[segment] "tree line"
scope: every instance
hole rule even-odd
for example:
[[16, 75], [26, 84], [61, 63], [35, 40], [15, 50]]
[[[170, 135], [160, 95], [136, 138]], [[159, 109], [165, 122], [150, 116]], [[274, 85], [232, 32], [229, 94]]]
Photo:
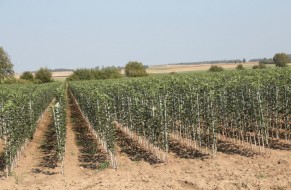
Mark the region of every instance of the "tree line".
[[[126, 65], [124, 69], [124, 75], [121, 72], [121, 69], [117, 67], [106, 67], [101, 69], [97, 68], [89, 69], [78, 69], [74, 70], [72, 75], [66, 79], [70, 81], [81, 80], [89, 80], [112, 79], [116, 79], [121, 78], [125, 76], [128, 77], [143, 77], [149, 75], [146, 71], [146, 67], [141, 62], [135, 61], [129, 61]], [[37, 72], [33, 73], [28, 71], [22, 73], [19, 80], [15, 79], [14, 76], [13, 64], [12, 64], [9, 56], [1, 46], [0, 48], [0, 83], [19, 83], [26, 82], [41, 83], [45, 83], [52, 82], [52, 73], [50, 69], [46, 68], [40, 68]], [[259, 64], [254, 66], [253, 69], [262, 69], [266, 68], [266, 64], [274, 64], [278, 67], [286, 67], [287, 63], [291, 63], [291, 56], [284, 53], [276, 53], [272, 59], [260, 59]], [[240, 63], [236, 69], [243, 70], [244, 68], [242, 63], [247, 62], [244, 58], [243, 61], [239, 60], [230, 60], [232, 61], [236, 61], [236, 63]], [[214, 65], [208, 71], [223, 71], [222, 67]], [[214, 61], [217, 63], [218, 61]]]
[[[266, 64], [275, 64], [277, 68], [278, 67], [286, 67], [288, 66], [287, 63], [291, 63], [291, 59], [290, 58], [287, 54], [283, 53], [278, 53], [274, 55], [273, 59], [263, 59], [260, 61], [259, 61], [258, 65], [254, 65], [253, 68], [254, 69], [263, 69], [267, 68]], [[219, 72], [224, 70], [223, 67], [216, 65], [212, 65], [209, 69], [210, 72]], [[237, 65], [236, 69], [239, 70], [243, 70], [245, 69], [243, 65], [241, 63]]]
[[[14, 65], [12, 63], [8, 54], [3, 47], [0, 47], [0, 83], [24, 83], [28, 82], [37, 83], [47, 83], [52, 82], [52, 71], [55, 71], [47, 68], [41, 68], [37, 71], [35, 73], [28, 71], [23, 72], [19, 80], [14, 77], [15, 73], [13, 69]], [[115, 79], [125, 77], [121, 72], [120, 68], [114, 67], [106, 67], [101, 69], [97, 68], [93, 69], [78, 69], [74, 70], [72, 75], [68, 77], [67, 81], [68, 80], [87, 80], [110, 79]], [[133, 61], [129, 61], [126, 65], [124, 73], [126, 77], [138, 77], [147, 76], [146, 70], [146, 66], [144, 66], [141, 62]], [[60, 69], [63, 70], [65, 69]]]

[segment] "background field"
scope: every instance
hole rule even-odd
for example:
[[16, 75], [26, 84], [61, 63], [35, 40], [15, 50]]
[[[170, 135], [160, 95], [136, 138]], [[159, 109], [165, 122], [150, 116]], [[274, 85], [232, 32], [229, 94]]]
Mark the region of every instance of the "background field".
[[[179, 73], [192, 72], [203, 72], [208, 71], [212, 64], [205, 64], [185, 65], [178, 65], [173, 64], [169, 65], [164, 65], [150, 66], [146, 69], [147, 73], [152, 74], [165, 74], [173, 72]], [[69, 72], [53, 72], [53, 79], [62, 81], [64, 80], [74, 72], [70, 71], [67, 71]], [[226, 70], [235, 70], [235, 69], [238, 64], [236, 63], [223, 63], [221, 64], [217, 64], [222, 67]], [[258, 64], [258, 62], [246, 62], [248, 63], [243, 63], [243, 66], [247, 69], [252, 69], [253, 66]], [[266, 65], [268, 69], [269, 68], [273, 68], [276, 66], [274, 65]], [[124, 74], [124, 69], [122, 69], [120, 73]], [[291, 63], [288, 65], [291, 66]]]
[[[152, 74], [165, 74], [174, 72], [178, 73], [195, 72], [204, 72], [208, 70], [213, 64], [195, 64], [191, 65], [173, 64], [167, 64], [163, 65], [154, 65], [150, 66], [146, 69], [147, 73]], [[61, 71], [56, 72], [52, 72], [52, 78], [55, 80], [59, 81], [63, 81], [73, 73], [73, 71]], [[222, 64], [217, 64], [222, 67], [226, 70], [234, 70], [238, 64], [236, 63], [220, 63]], [[243, 63], [243, 66], [247, 69], [252, 69], [253, 66], [258, 64], [258, 62], [246, 62], [248, 63]], [[273, 68], [276, 66], [274, 65], [266, 65], [268, 69], [269, 68]], [[21, 74], [21, 73], [18, 73], [14, 75], [16, 76], [14, 77], [19, 78]], [[124, 74], [124, 69], [122, 69], [120, 73]], [[291, 66], [291, 62], [287, 65]]]

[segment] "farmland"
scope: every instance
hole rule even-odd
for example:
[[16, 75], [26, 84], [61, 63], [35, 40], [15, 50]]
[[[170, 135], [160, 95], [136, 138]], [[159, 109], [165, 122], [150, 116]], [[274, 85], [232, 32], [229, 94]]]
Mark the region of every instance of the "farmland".
[[[66, 85], [59, 83], [45, 85], [1, 86], [1, 135], [0, 151], [4, 152], [1, 157], [3, 175], [1, 181], [6, 189], [14, 188], [23, 189], [30, 187], [37, 189], [42, 184], [43, 189], [58, 189], [62, 188], [79, 189], [109, 188], [116, 189], [219, 189], [291, 188], [290, 168], [291, 144], [290, 114], [291, 90], [291, 69], [272, 69], [259, 71], [252, 70], [218, 73], [205, 73], [159, 76], [131, 79], [71, 82]], [[8, 172], [11, 176], [6, 179], [4, 175]], [[17, 186], [10, 186], [15, 179]], [[39, 181], [33, 184], [33, 176]]]

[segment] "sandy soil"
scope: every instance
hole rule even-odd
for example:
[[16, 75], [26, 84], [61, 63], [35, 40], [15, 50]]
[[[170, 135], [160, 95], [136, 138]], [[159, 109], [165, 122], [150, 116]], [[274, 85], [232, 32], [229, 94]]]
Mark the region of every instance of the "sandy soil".
[[4, 142], [1, 138], [0, 141], [0, 154], [4, 149]]
[[29, 174], [24, 175], [17, 179], [13, 176], [6, 180], [1, 179], [1, 189], [217, 189], [215, 190], [224, 189], [291, 189], [290, 155], [290, 151], [272, 151], [272, 155], [270, 158], [258, 157], [250, 158], [238, 155], [228, 155], [219, 153], [217, 159], [189, 159], [176, 157], [171, 153], [169, 163], [165, 164], [158, 164], [152, 165], [143, 161], [131, 161], [126, 154], [118, 154], [119, 167], [117, 171], [111, 169], [107, 169], [103, 171], [93, 171], [84, 169], [83, 173], [62, 176], [58, 174], [53, 175]]
[[80, 153], [78, 148], [75, 142], [76, 142], [76, 138], [72, 128], [71, 115], [71, 110], [69, 104], [67, 104], [67, 125], [66, 146], [66, 150], [64, 164], [64, 171], [66, 176], [69, 177], [77, 177], [81, 175], [82, 175], [82, 171], [79, 166], [78, 156]]
[[[164, 163], [150, 164], [146, 158], [133, 155], [141, 153], [135, 147], [128, 148], [121, 147], [126, 143], [120, 134], [118, 135], [117, 144], [117, 152], [118, 170], [108, 168], [103, 170], [98, 167], [83, 167], [84, 162], [92, 162], [82, 158], [86, 152], [83, 145], [78, 144], [86, 138], [90, 138], [81, 128], [85, 125], [80, 119], [74, 107], [70, 105], [68, 112], [68, 121], [65, 166], [65, 175], [63, 176], [59, 173], [60, 169], [59, 166], [46, 172], [48, 169], [38, 166], [45, 154], [40, 151], [39, 146], [45, 137], [44, 136], [48, 126], [49, 117], [43, 121], [35, 135], [35, 137], [28, 147], [26, 152], [14, 174], [7, 179], [0, 178], [0, 189], [134, 189], [214, 189], [218, 190], [231, 189], [291, 189], [291, 145], [281, 150], [271, 150], [271, 156], [261, 155], [243, 154], [246, 152], [237, 150], [238, 147], [232, 144], [219, 144], [217, 158], [211, 158], [195, 154], [188, 149], [180, 146], [177, 142], [172, 142], [168, 163]], [[87, 144], [93, 144], [88, 141]]]

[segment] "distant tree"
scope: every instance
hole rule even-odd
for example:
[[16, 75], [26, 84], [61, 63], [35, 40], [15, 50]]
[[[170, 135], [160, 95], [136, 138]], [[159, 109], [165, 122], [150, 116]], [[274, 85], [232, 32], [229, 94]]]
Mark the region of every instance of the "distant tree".
[[107, 79], [114, 79], [123, 77], [123, 76], [118, 68], [114, 67], [104, 67], [101, 69], [99, 69], [99, 67], [94, 68], [96, 69], [79, 69], [75, 70], [71, 76], [69, 76], [67, 80], [71, 81], [78, 80], [82, 80]]
[[114, 79], [121, 78], [123, 77], [119, 69], [115, 67], [108, 67], [103, 69], [102, 68], [101, 73], [102, 79]]
[[25, 72], [24, 71], [20, 77], [20, 79], [26, 80], [29, 81], [33, 81], [34, 79], [34, 77], [32, 73], [28, 71]]
[[76, 69], [73, 73], [68, 79], [69, 80], [91, 80], [95, 78], [93, 71], [93, 69]]
[[52, 74], [48, 68], [41, 68], [36, 72], [35, 77], [35, 79], [40, 82], [43, 83], [47, 83], [52, 82]]
[[259, 63], [258, 68], [259, 69], [266, 69], [267, 67], [266, 68], [266, 64], [262, 63]]
[[262, 63], [257, 64], [259, 65], [255, 65], [254, 64], [253, 69], [266, 69], [266, 64]]
[[128, 77], [141, 77], [146, 76], [148, 75], [146, 71], [145, 67], [141, 62], [133, 61], [134, 62], [129, 62], [126, 64], [125, 71], [125, 75]]
[[13, 77], [14, 74], [13, 65], [10, 60], [9, 55], [4, 51], [3, 47], [0, 47], [0, 81], [5, 79], [6, 78]]
[[286, 67], [289, 60], [288, 55], [284, 53], [278, 53], [274, 55], [273, 60], [275, 63], [277, 67]]
[[242, 62], [245, 63], [246, 63], [246, 59], [244, 58]]
[[268, 64], [274, 64], [276, 63], [272, 60], [274, 59], [269, 59], [265, 58], [261, 60], [260, 59], [259, 63]]
[[224, 70], [221, 66], [213, 65], [212, 65], [209, 70], [211, 72], [217, 72], [224, 71]]
[[236, 69], [239, 70], [244, 70], [244, 68], [242, 64], [238, 64], [240, 65], [237, 65]]
[[259, 69], [259, 66], [257, 65], [255, 65], [251, 68], [255, 69]]

